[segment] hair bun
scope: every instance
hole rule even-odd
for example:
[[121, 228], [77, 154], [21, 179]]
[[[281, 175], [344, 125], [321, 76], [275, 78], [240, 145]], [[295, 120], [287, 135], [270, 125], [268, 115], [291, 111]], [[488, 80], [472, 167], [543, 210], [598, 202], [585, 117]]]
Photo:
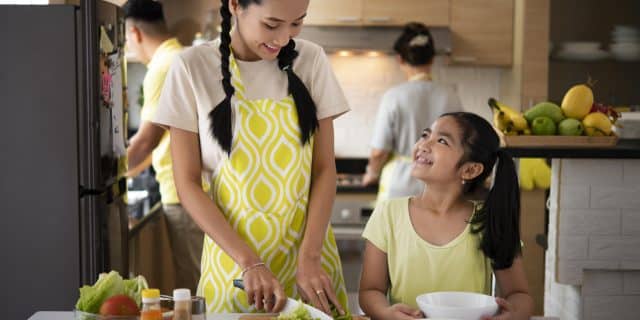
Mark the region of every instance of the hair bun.
[[418, 47], [427, 45], [430, 41], [430, 37], [428, 35], [424, 34], [419, 34], [415, 36], [409, 41], [409, 47]]
[[403, 30], [403, 35], [411, 37], [421, 34], [428, 34], [429, 30], [424, 24], [415, 22], [411, 22], [406, 25], [405, 26]]

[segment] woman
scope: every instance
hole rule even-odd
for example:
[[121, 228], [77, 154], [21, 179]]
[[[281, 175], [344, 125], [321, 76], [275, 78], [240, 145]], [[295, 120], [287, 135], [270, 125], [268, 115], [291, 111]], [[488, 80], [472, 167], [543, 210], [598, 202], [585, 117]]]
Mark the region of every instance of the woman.
[[423, 124], [435, 121], [440, 114], [447, 112], [461, 111], [461, 103], [452, 88], [432, 81], [431, 70], [435, 53], [434, 40], [427, 27], [419, 23], [411, 23], [406, 26], [394, 46], [394, 50], [398, 55], [401, 68], [407, 76], [409, 81], [390, 89], [383, 95], [379, 109], [371, 143], [372, 149], [363, 182], [365, 186], [379, 182], [378, 200], [417, 194], [422, 188], [420, 182], [410, 177], [411, 159], [411, 150], [421, 133]]
[[[181, 201], [206, 234], [203, 252], [198, 294], [206, 297], [209, 312], [280, 311], [288, 297], [300, 297], [329, 314], [333, 304], [342, 315], [347, 303], [342, 271], [333, 233], [328, 226], [335, 193], [336, 178], [333, 145], [333, 119], [348, 110], [346, 99], [321, 48], [311, 42], [291, 39], [299, 34], [309, 1], [291, 0], [222, 0], [222, 32], [219, 40], [184, 51], [173, 65], [167, 78], [156, 121], [170, 128], [175, 181]], [[201, 170], [212, 176], [212, 200], [200, 188]], [[246, 293], [233, 287], [232, 280], [243, 278]], [[236, 25], [231, 29], [232, 18]]]

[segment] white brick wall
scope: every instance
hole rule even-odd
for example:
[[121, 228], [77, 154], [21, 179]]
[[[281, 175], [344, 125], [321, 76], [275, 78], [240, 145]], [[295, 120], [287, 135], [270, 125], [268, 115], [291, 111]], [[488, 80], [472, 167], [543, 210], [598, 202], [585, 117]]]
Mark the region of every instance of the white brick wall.
[[554, 159], [552, 165], [553, 178], [550, 196], [549, 245], [546, 262], [545, 305], [545, 315], [569, 319], [597, 320], [602, 319], [640, 319], [640, 184], [640, 160], [598, 159]]

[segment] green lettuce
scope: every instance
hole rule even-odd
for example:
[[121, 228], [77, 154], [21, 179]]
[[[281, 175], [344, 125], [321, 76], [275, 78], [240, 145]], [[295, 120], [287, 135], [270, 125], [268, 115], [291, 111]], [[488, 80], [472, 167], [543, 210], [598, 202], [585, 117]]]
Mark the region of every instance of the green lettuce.
[[147, 289], [148, 285], [146, 279], [141, 275], [131, 279], [127, 279], [123, 281], [124, 287], [124, 293], [134, 299], [137, 305], [141, 305], [141, 293], [143, 289]]
[[97, 314], [103, 302], [114, 295], [125, 294], [134, 299], [139, 306], [141, 299], [141, 290], [148, 288], [146, 280], [142, 275], [132, 279], [125, 280], [115, 271], [100, 274], [96, 283], [92, 286], [85, 285], [79, 289], [80, 295], [75, 307], [77, 310]]
[[99, 309], [103, 302], [111, 296], [124, 293], [124, 286], [122, 277], [116, 271], [112, 271], [107, 274], [100, 274], [96, 283], [92, 286], [88, 286], [86, 285], [79, 289], [80, 291], [80, 296], [76, 304], [76, 309], [82, 311], [92, 313], [98, 313]]
[[298, 305], [295, 309], [290, 312], [286, 313], [282, 313], [275, 319], [280, 320], [317, 320], [313, 318], [312, 318], [310, 314], [301, 301], [300, 300]]

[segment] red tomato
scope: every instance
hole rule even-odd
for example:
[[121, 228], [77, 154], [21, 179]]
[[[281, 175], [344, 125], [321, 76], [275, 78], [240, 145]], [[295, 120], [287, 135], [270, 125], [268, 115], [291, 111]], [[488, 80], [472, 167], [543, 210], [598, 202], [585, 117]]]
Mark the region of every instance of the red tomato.
[[134, 300], [130, 297], [126, 295], [114, 295], [103, 302], [103, 304], [101, 305], [99, 313], [102, 315], [109, 315], [130, 316], [139, 315], [139, 309], [137, 305]]

